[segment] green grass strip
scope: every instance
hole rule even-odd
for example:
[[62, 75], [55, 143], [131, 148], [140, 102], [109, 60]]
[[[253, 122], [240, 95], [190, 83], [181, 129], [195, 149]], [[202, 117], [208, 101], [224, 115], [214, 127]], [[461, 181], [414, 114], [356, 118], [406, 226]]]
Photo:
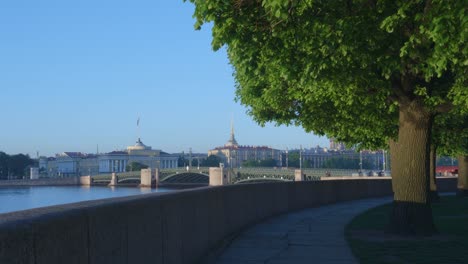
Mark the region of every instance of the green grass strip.
[[451, 264], [468, 263], [468, 198], [463, 198], [451, 196], [442, 196], [440, 202], [432, 204], [434, 221], [439, 233], [430, 237], [408, 237], [386, 234], [384, 231], [388, 222], [389, 214], [391, 210], [391, 204], [380, 206], [369, 210], [354, 218], [345, 228], [345, 236], [355, 256], [359, 259], [360, 263], [367, 264], [375, 264], [379, 263], [392, 264], [397, 263], [432, 264]]

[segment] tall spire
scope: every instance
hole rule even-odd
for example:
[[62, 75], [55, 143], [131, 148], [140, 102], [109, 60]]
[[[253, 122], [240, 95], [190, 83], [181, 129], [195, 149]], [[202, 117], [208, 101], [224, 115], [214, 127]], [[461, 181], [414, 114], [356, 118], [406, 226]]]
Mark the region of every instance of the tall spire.
[[231, 129], [230, 138], [227, 143], [226, 146], [238, 146], [238, 144], [235, 138], [234, 132], [234, 128], [233, 119], [231, 119]]
[[233, 119], [231, 119], [231, 138], [234, 138], [234, 128]]

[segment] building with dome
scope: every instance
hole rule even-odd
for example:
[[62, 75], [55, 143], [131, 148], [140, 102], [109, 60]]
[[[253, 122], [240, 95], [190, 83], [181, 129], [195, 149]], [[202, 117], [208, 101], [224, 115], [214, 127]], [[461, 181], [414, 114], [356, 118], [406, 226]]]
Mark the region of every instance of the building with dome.
[[133, 162], [137, 162], [145, 165], [151, 168], [158, 168], [162, 169], [173, 168], [177, 168], [178, 155], [169, 154], [160, 150], [153, 149], [149, 146], [146, 145], [138, 138], [135, 145], [126, 147], [128, 148], [124, 151], [115, 151], [99, 155], [98, 157], [99, 167], [99, 173], [124, 172], [127, 165]]
[[39, 157], [40, 171], [41, 173], [50, 177], [63, 177], [87, 175], [95, 175], [100, 173], [125, 172], [127, 167], [130, 163], [135, 162], [145, 165], [151, 168], [156, 168], [165, 169], [178, 167], [178, 155], [171, 154], [158, 150], [146, 145], [138, 138], [135, 145], [129, 146], [124, 150], [113, 151], [108, 153], [96, 154], [90, 154], [78, 152], [65, 152], [58, 154], [53, 158]]

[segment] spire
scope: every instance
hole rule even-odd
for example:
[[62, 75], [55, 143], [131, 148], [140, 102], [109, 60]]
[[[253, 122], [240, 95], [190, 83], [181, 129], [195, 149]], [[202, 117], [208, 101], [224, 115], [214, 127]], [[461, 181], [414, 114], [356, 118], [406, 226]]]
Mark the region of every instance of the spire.
[[238, 144], [235, 138], [234, 131], [233, 119], [232, 121], [231, 119], [231, 129], [230, 138], [227, 143], [226, 146], [238, 146]]
[[234, 128], [233, 119], [231, 119], [231, 139], [235, 138], [234, 137]]

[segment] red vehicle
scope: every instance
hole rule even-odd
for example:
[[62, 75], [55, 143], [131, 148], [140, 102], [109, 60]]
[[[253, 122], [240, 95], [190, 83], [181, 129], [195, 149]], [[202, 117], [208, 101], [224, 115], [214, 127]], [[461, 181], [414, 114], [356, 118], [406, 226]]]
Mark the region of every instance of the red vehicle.
[[436, 175], [442, 175], [444, 176], [448, 174], [452, 174], [453, 175], [458, 174], [458, 166], [437, 166], [436, 169]]

